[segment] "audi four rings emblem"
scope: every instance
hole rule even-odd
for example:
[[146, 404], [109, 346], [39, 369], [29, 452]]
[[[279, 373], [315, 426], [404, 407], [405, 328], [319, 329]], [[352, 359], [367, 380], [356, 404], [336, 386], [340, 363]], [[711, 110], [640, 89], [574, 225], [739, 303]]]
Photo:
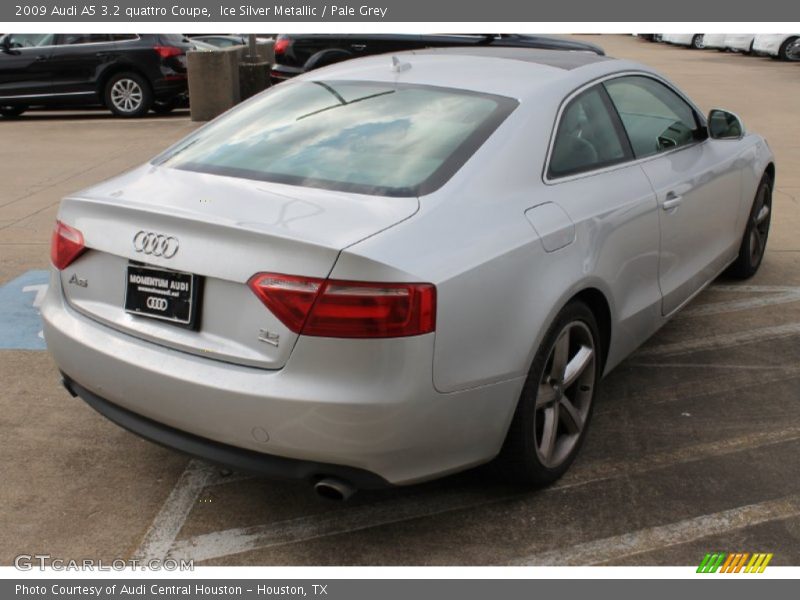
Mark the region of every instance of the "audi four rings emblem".
[[168, 301], [164, 298], [149, 296], [146, 301], [146, 306], [152, 310], [165, 311], [168, 306]]
[[135, 251], [149, 255], [169, 259], [175, 256], [179, 248], [179, 243], [177, 239], [173, 237], [141, 230], [134, 235], [133, 242]]

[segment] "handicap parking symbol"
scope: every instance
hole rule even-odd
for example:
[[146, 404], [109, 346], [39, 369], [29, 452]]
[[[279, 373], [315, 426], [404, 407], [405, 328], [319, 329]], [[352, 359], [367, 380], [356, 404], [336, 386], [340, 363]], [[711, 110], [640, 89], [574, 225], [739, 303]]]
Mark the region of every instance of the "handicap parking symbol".
[[45, 350], [45, 343], [42, 331], [42, 322], [39, 309], [46, 293], [49, 280], [49, 272], [45, 270], [34, 270], [28, 272], [0, 287], [0, 350]]

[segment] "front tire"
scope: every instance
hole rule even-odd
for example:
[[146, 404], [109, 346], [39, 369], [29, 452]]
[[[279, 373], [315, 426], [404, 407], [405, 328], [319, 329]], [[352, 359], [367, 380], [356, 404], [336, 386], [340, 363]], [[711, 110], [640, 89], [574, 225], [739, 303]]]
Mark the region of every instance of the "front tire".
[[691, 45], [693, 49], [703, 49], [704, 47], [703, 41], [704, 35], [702, 34], [694, 34], [694, 35], [691, 41]]
[[747, 279], [753, 276], [758, 270], [763, 259], [768, 237], [772, 210], [772, 180], [766, 173], [758, 186], [741, 244], [738, 257], [729, 269], [729, 273], [733, 276], [740, 279]]
[[575, 301], [567, 305], [558, 315], [546, 335], [534, 358], [505, 441], [496, 462], [500, 474], [509, 481], [520, 484], [547, 485], [559, 479], [569, 468], [583, 444], [592, 412], [594, 395], [600, 377], [602, 361], [599, 330], [593, 313], [583, 302]]
[[136, 73], [127, 72], [113, 75], [106, 84], [104, 96], [106, 106], [117, 116], [128, 118], [134, 118], [143, 116], [148, 112], [153, 104], [153, 95], [147, 80]]

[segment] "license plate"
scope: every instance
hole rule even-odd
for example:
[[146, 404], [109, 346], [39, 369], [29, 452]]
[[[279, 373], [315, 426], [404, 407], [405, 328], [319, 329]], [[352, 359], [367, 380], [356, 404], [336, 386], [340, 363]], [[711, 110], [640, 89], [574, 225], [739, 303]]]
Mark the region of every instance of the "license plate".
[[190, 328], [196, 328], [198, 296], [200, 279], [197, 275], [153, 267], [140, 266], [129, 264], [127, 270], [125, 309], [129, 313], [165, 321]]

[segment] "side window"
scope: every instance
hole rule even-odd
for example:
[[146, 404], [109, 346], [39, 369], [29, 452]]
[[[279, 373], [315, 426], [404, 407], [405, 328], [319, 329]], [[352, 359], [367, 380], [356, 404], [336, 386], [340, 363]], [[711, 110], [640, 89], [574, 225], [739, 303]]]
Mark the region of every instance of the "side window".
[[561, 115], [550, 159], [548, 177], [561, 177], [616, 164], [630, 158], [624, 138], [611, 111], [602, 88], [595, 86], [572, 99]]
[[651, 78], [642, 76], [627, 76], [604, 82], [605, 87], [623, 123], [636, 157], [641, 158], [674, 148], [690, 144], [704, 138], [704, 128], [701, 128], [694, 110], [679, 95], [663, 84]]
[[99, 43], [111, 41], [111, 35], [107, 34], [66, 34], [61, 36], [60, 45], [73, 45], [91, 43]]
[[10, 34], [6, 34], [11, 48], [24, 48], [53, 45], [55, 34]]

